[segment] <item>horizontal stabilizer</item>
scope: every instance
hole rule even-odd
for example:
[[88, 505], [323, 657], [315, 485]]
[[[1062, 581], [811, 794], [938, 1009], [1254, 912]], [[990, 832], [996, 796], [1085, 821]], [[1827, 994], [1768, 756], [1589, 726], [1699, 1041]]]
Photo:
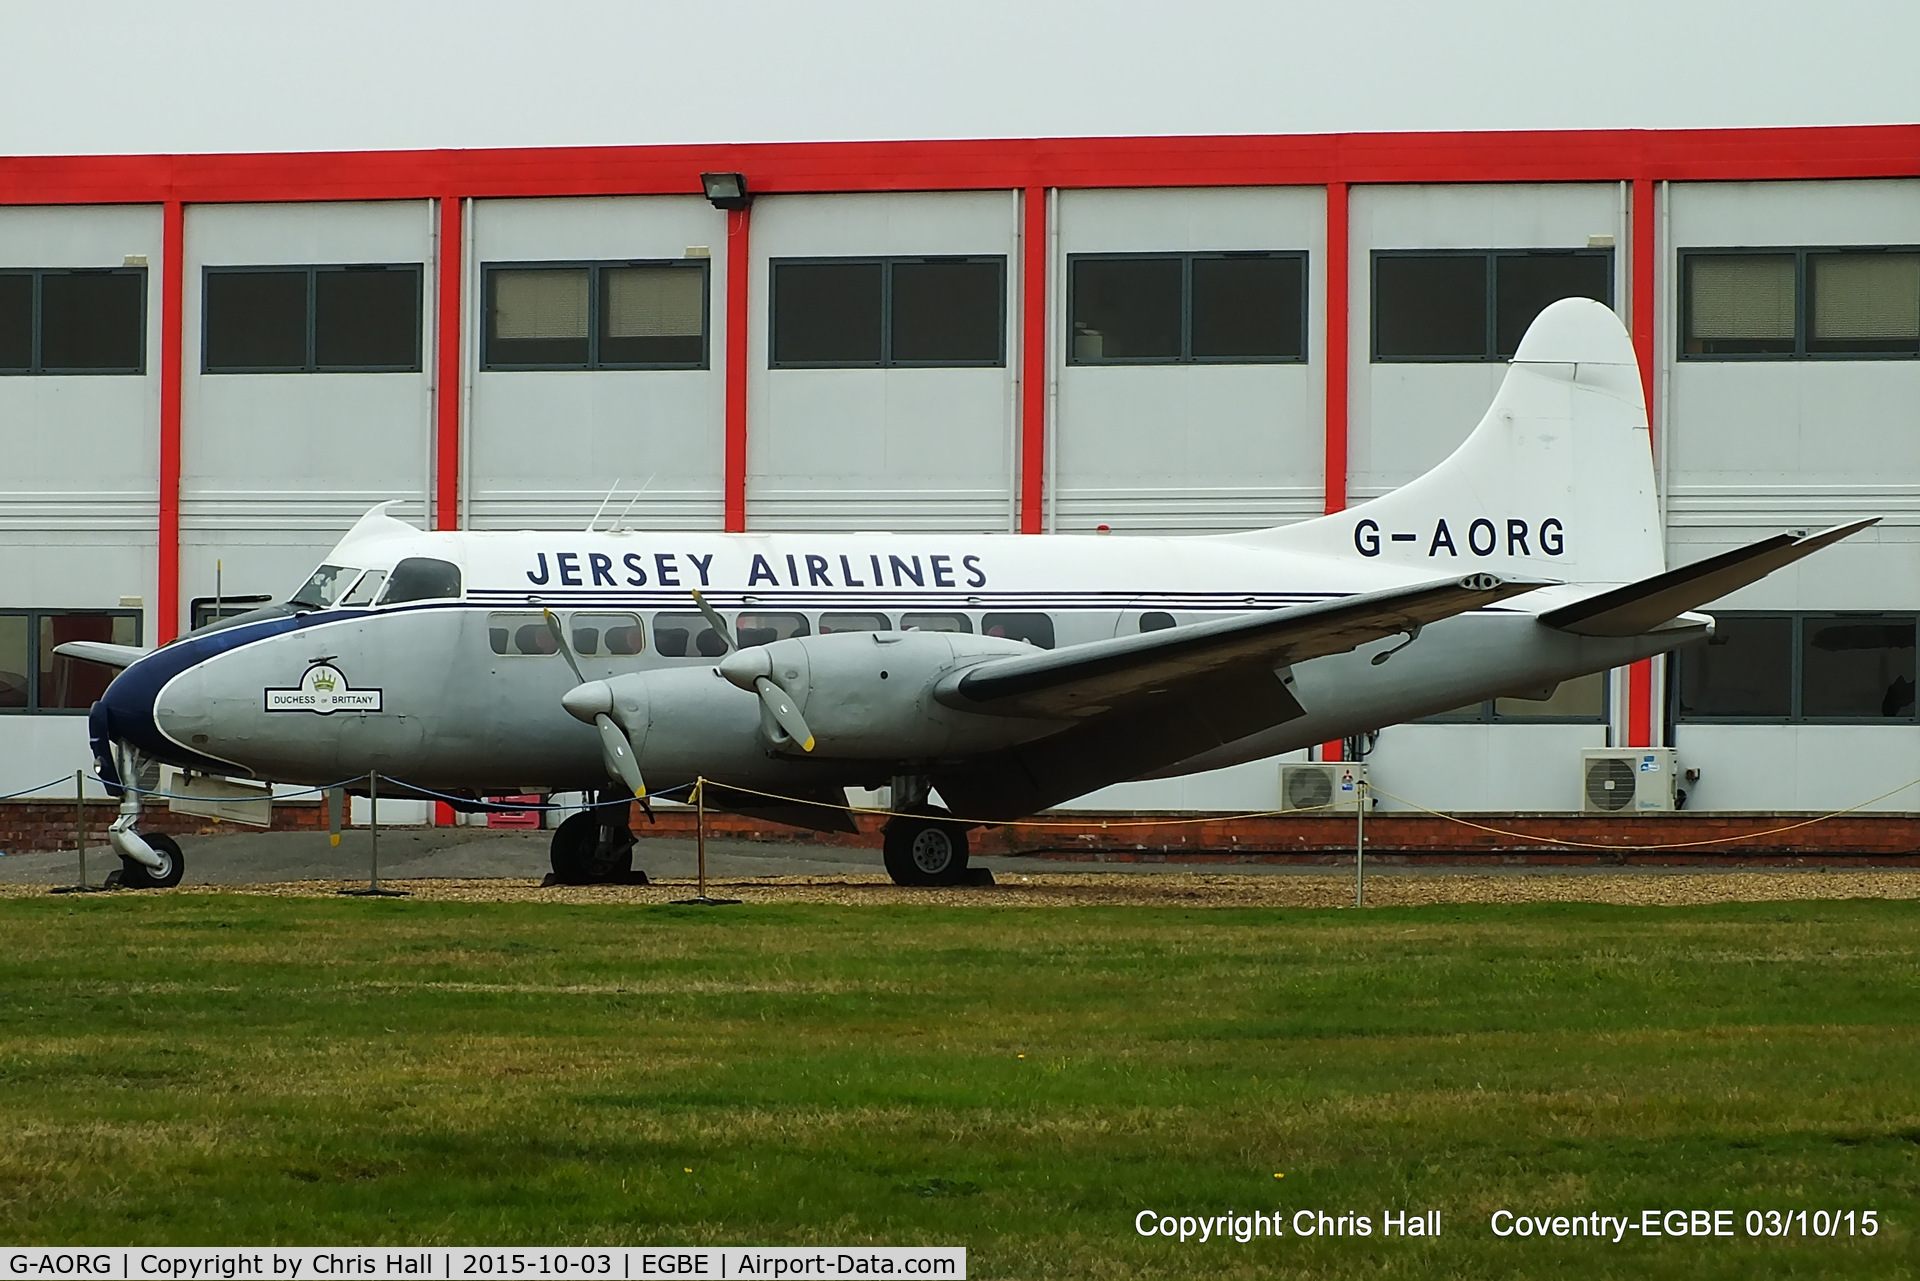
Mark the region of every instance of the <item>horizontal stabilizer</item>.
[[78, 640], [65, 642], [55, 646], [54, 652], [63, 657], [94, 662], [120, 669], [128, 667], [151, 651], [142, 648], [95, 641]]
[[1757, 581], [1776, 570], [1878, 522], [1875, 516], [1805, 537], [1783, 534], [1605, 592], [1541, 615], [1541, 622], [1556, 629], [1579, 635], [1621, 637], [1645, 634], [1678, 616]]

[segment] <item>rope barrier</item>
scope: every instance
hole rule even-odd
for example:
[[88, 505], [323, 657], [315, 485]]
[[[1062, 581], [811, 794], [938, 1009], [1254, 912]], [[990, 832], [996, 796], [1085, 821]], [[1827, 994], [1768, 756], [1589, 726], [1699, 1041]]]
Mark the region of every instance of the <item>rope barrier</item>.
[[1766, 830], [1692, 841], [1639, 844], [1614, 844], [1580, 841], [1502, 829], [1431, 809], [1371, 785], [1371, 790], [1421, 813], [1489, 833], [1515, 839], [1540, 842], [1576, 848], [1615, 851], [1684, 849], [1746, 841], [1802, 829], [1852, 813], [1920, 784], [1919, 778], [1847, 808]]
[[[0, 796], [0, 801], [12, 800], [53, 787], [62, 785], [71, 782], [71, 775], [64, 775], [46, 783], [17, 792]], [[63, 800], [67, 798], [55, 797], [46, 799], [53, 800]]]
[[[986, 819], [947, 815], [947, 821], [980, 826], [1004, 826], [1082, 828], [1094, 823], [1103, 828], [1150, 827], [1227, 822], [1336, 809], [1335, 804], [1330, 802], [1324, 805], [1295, 807], [1290, 809], [1198, 816], [1194, 817], [1121, 820], [1098, 820]], [[911, 813], [884, 808], [840, 804], [808, 798], [787, 796], [703, 778], [704, 785], [778, 801], [886, 817], [929, 817], [924, 813]]]
[[[109, 788], [116, 787], [144, 796], [161, 799], [205, 800], [209, 798], [188, 793], [184, 794], [152, 789], [145, 789], [127, 781], [111, 782], [97, 775], [89, 774], [89, 778]], [[301, 789], [280, 793], [272, 793], [268, 799], [279, 800], [308, 795], [316, 795], [360, 781], [365, 775], [357, 775], [352, 778], [333, 784]]]

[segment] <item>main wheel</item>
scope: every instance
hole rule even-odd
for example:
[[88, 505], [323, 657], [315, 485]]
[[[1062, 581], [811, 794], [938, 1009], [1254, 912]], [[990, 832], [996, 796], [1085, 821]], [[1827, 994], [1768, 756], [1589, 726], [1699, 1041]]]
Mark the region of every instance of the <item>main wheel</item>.
[[965, 879], [969, 857], [965, 828], [955, 823], [915, 816], [894, 819], [885, 827], [883, 851], [887, 871], [896, 884], [907, 886], [935, 886], [959, 884]]
[[550, 861], [555, 880], [563, 884], [591, 884], [625, 880], [631, 873], [634, 838], [625, 826], [604, 824], [598, 810], [590, 810], [567, 818], [554, 831], [550, 846]]
[[132, 859], [122, 858], [122, 870], [119, 884], [126, 888], [171, 888], [180, 884], [184, 873], [184, 858], [176, 841], [165, 833], [140, 834], [149, 847], [163, 860], [163, 866], [156, 870]]

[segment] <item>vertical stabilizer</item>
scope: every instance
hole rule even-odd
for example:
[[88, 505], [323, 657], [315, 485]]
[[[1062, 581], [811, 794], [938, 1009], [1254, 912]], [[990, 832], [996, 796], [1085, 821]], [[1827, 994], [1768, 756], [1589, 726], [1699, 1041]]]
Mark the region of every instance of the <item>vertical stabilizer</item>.
[[1665, 568], [1647, 415], [1640, 375], [1628, 333], [1612, 310], [1593, 300], [1575, 298], [1558, 301], [1542, 311], [1525, 334], [1497, 396], [1482, 421], [1456, 451], [1432, 470], [1390, 494], [1330, 516], [1240, 537], [1278, 547], [1443, 572], [1468, 568], [1581, 582], [1625, 583], [1657, 574]]

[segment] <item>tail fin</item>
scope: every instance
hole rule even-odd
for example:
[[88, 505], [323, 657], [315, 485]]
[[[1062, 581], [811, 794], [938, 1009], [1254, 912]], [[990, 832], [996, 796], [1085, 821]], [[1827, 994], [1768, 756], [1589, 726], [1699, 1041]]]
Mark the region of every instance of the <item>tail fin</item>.
[[1327, 517], [1241, 537], [1279, 547], [1442, 572], [1468, 566], [1502, 573], [1580, 582], [1625, 583], [1659, 574], [1665, 567], [1645, 401], [1632, 343], [1618, 316], [1599, 302], [1572, 297], [1543, 309], [1523, 338], [1499, 392], [1481, 423], [1453, 454], [1429, 472], [1390, 494]]

